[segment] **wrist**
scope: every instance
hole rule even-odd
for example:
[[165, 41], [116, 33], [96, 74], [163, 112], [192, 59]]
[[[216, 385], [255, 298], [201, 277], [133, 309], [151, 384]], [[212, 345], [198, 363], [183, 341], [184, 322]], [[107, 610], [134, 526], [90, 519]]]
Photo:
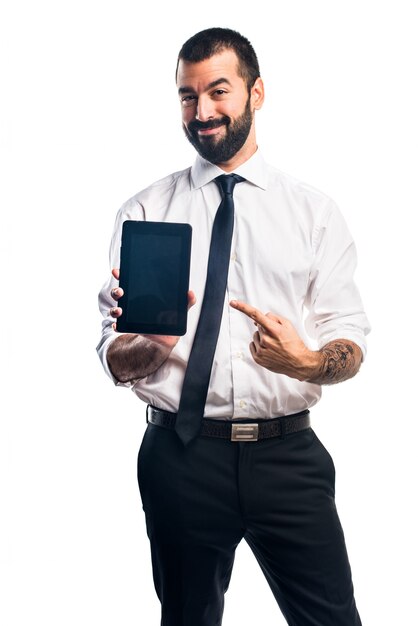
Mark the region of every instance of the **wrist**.
[[303, 370], [302, 373], [303, 377], [300, 379], [304, 382], [315, 382], [318, 378], [322, 370], [324, 363], [324, 356], [322, 352], [318, 351], [307, 350], [304, 360]]

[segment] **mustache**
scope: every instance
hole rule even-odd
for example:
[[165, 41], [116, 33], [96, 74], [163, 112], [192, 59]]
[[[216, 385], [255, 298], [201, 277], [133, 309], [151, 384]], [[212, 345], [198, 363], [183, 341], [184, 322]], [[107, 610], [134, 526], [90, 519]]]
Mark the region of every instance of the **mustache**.
[[228, 116], [223, 116], [218, 119], [209, 120], [206, 122], [202, 122], [199, 120], [194, 120], [189, 123], [187, 127], [190, 132], [201, 130], [207, 130], [217, 128], [223, 125], [229, 125], [231, 120]]

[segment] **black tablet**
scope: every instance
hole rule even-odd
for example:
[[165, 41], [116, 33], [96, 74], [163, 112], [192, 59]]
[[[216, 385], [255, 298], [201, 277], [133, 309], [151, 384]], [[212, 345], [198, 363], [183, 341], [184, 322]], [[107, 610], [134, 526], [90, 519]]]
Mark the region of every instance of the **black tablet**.
[[187, 313], [192, 227], [188, 224], [160, 222], [134, 221], [127, 220], [123, 224], [121, 247], [120, 276], [119, 284], [125, 293], [118, 303], [123, 312], [117, 323], [117, 331], [131, 333], [171, 335], [185, 335], [187, 323]]

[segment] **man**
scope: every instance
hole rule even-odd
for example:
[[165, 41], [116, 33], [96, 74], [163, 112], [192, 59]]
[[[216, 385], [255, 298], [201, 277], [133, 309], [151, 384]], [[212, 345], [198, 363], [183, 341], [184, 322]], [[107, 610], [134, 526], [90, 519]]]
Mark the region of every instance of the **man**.
[[[98, 350], [105, 368], [116, 383], [130, 385], [139, 398], [149, 404], [149, 422], [139, 455], [138, 477], [151, 547], [155, 587], [162, 604], [162, 626], [213, 626], [221, 624], [224, 598], [232, 570], [235, 548], [243, 537], [250, 545], [288, 623], [293, 626], [352, 626], [361, 624], [354, 600], [349, 563], [334, 500], [334, 469], [332, 460], [309, 426], [309, 408], [320, 399], [321, 385], [340, 382], [357, 374], [363, 357], [368, 323], [352, 277], [355, 265], [354, 243], [337, 208], [328, 197], [267, 165], [256, 146], [255, 113], [263, 105], [264, 91], [256, 56], [249, 41], [233, 30], [213, 28], [199, 33], [185, 43], [179, 54], [176, 78], [185, 134], [199, 154], [193, 167], [164, 178], [127, 201], [118, 214], [112, 245], [112, 267], [118, 268], [121, 226], [125, 219], [184, 222], [193, 226], [188, 332], [184, 337], [117, 335], [113, 323], [122, 311], [115, 305], [123, 292], [117, 285], [118, 269], [100, 294], [101, 308], [106, 317]], [[228, 273], [216, 266], [224, 252], [225, 221], [218, 225], [218, 215], [227, 215], [233, 215], [232, 243], [226, 241]], [[210, 318], [217, 306], [221, 302], [218, 322]], [[310, 349], [307, 332], [319, 349]]]

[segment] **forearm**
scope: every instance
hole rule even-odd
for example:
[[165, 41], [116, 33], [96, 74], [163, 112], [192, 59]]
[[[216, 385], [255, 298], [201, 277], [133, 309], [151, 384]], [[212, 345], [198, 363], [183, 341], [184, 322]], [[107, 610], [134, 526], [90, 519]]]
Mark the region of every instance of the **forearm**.
[[255, 362], [259, 365], [279, 374], [283, 374], [300, 381], [309, 382], [322, 385], [338, 383], [353, 377], [359, 370], [362, 360], [362, 351], [356, 343], [345, 339], [338, 339], [330, 342], [317, 351], [310, 350], [301, 338], [290, 321], [284, 317], [271, 313], [264, 314], [254, 307], [243, 302], [232, 300], [229, 305], [242, 312], [255, 322], [257, 329], [250, 344], [250, 352]]
[[307, 382], [323, 385], [338, 383], [353, 377], [359, 371], [362, 360], [362, 353], [360, 348], [353, 342], [343, 339], [339, 339], [328, 343], [323, 348], [318, 351], [313, 353], [314, 357], [311, 366], [312, 371], [308, 375]]
[[107, 360], [111, 371], [114, 377], [119, 381], [125, 383], [137, 379], [144, 378], [154, 372], [166, 361], [174, 346], [163, 345], [149, 339], [141, 335], [131, 334], [125, 334], [118, 337], [110, 344], [107, 354]]

